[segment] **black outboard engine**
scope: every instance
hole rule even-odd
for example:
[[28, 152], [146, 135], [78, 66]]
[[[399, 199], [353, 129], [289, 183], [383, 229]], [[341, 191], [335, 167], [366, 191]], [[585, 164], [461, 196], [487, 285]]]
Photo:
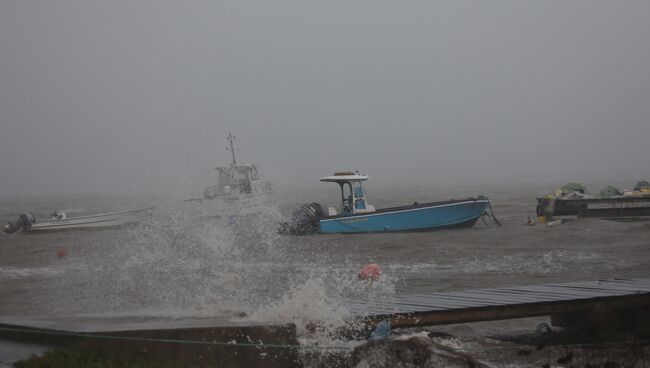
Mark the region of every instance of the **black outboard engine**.
[[314, 202], [315, 203], [306, 204], [294, 211], [290, 221], [280, 224], [278, 232], [281, 234], [300, 235], [316, 233], [319, 229], [319, 221], [324, 215], [321, 205]]
[[20, 230], [29, 230], [32, 224], [36, 221], [35, 218], [30, 211], [25, 212], [27, 213], [21, 215], [15, 223], [8, 222], [4, 229], [4, 232], [10, 234], [14, 233]]

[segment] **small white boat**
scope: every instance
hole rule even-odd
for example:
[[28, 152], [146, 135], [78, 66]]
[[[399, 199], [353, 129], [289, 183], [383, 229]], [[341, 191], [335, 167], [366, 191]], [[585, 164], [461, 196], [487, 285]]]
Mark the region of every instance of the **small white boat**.
[[4, 231], [9, 234], [17, 232], [21, 230], [27, 232], [50, 231], [77, 229], [102, 228], [120, 226], [137, 222], [141, 220], [143, 213], [151, 208], [140, 209], [76, 217], [67, 217], [66, 213], [58, 211], [52, 214], [50, 219], [43, 221], [37, 221], [33, 214], [29, 211], [19, 217], [17, 221], [13, 223], [9, 222], [5, 227]]

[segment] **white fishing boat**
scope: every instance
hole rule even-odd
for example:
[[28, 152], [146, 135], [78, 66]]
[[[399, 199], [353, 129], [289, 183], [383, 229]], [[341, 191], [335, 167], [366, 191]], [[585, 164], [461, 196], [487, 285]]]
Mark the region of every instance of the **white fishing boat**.
[[103, 228], [120, 226], [135, 223], [141, 220], [145, 212], [150, 209], [140, 209], [100, 214], [75, 217], [67, 217], [67, 213], [60, 211], [56, 211], [49, 219], [42, 221], [38, 221], [33, 214], [29, 211], [19, 217], [17, 221], [13, 223], [9, 222], [5, 227], [4, 231], [11, 234], [19, 231], [30, 232], [52, 231], [78, 229]]
[[246, 215], [258, 213], [262, 210], [269, 196], [272, 192], [272, 187], [270, 182], [261, 179], [256, 165], [248, 165], [238, 164], [236, 160], [234, 142], [235, 137], [230, 133], [227, 138], [230, 146], [226, 149], [231, 152], [232, 158], [232, 163], [228, 166], [214, 168], [218, 173], [218, 180], [216, 185], [205, 188], [203, 199], [197, 201], [214, 206], [220, 212], [215, 215], [235, 216]]

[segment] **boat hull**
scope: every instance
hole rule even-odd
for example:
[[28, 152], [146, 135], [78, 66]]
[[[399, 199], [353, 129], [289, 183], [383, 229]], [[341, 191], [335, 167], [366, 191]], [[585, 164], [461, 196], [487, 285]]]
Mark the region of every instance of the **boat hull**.
[[371, 213], [323, 218], [319, 222], [319, 232], [324, 234], [333, 233], [365, 233], [388, 232], [423, 231], [460, 227], [471, 227], [488, 208], [490, 201], [484, 198], [475, 199], [471, 198], [463, 200], [431, 203], [383, 209]]
[[191, 199], [186, 201], [197, 202], [207, 216], [211, 217], [235, 217], [257, 215], [261, 213], [267, 208], [272, 193], [261, 193], [255, 194], [231, 196], [220, 196], [208, 199]]
[[142, 218], [138, 214], [146, 210], [129, 211], [105, 214], [62, 219], [52, 219], [40, 222], [33, 223], [27, 231], [31, 233], [38, 232], [44, 232], [70, 230], [79, 229], [87, 229], [104, 228], [121, 226], [137, 222]]
[[245, 195], [233, 198], [224, 198], [220, 199], [223, 206], [222, 208], [225, 215], [234, 216], [244, 216], [255, 215], [263, 212], [267, 205], [269, 199], [270, 193], [259, 193], [261, 194]]

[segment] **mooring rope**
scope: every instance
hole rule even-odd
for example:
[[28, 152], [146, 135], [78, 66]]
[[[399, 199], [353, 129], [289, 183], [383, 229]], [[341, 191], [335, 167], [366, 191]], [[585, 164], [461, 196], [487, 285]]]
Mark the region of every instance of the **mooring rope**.
[[0, 331], [37, 334], [59, 336], [116, 340], [146, 342], [174, 343], [185, 344], [208, 345], [243, 347], [254, 347], [262, 349], [267, 348], [297, 349], [300, 350], [334, 350], [351, 349], [351, 347], [335, 346], [302, 345], [282, 344], [252, 343], [245, 343], [233, 341], [225, 342], [172, 339], [122, 336], [105, 335], [90, 333], [79, 333], [62, 331], [44, 330], [38, 330], [0, 327]]
[[494, 212], [491, 205], [491, 201], [488, 202], [488, 203], [491, 215], [496, 224], [500, 227], [501, 227], [501, 224], [494, 214]]
[[[128, 341], [168, 343], [221, 346], [240, 347], [249, 347], [261, 349], [265, 349], [269, 348], [278, 349], [312, 350], [351, 350], [355, 347], [347, 346], [330, 346], [308, 345], [280, 344], [269, 344], [261, 342], [257, 343], [245, 343], [233, 341], [226, 342], [172, 339], [140, 337], [119, 336], [88, 333], [81, 333], [61, 331], [0, 327], [0, 331], [9, 332], [35, 334], [73, 337]], [[537, 347], [541, 346], [545, 348], [560, 347], [571, 347], [575, 348], [582, 347], [595, 347], [621, 345], [635, 345], [650, 344], [650, 340], [627, 340], [623, 341], [561, 344], [556, 345], [552, 344], [537, 344], [513, 346], [491, 347], [454, 347], [444, 346], [452, 351], [484, 351], [507, 350], [521, 350], [527, 347]]]

